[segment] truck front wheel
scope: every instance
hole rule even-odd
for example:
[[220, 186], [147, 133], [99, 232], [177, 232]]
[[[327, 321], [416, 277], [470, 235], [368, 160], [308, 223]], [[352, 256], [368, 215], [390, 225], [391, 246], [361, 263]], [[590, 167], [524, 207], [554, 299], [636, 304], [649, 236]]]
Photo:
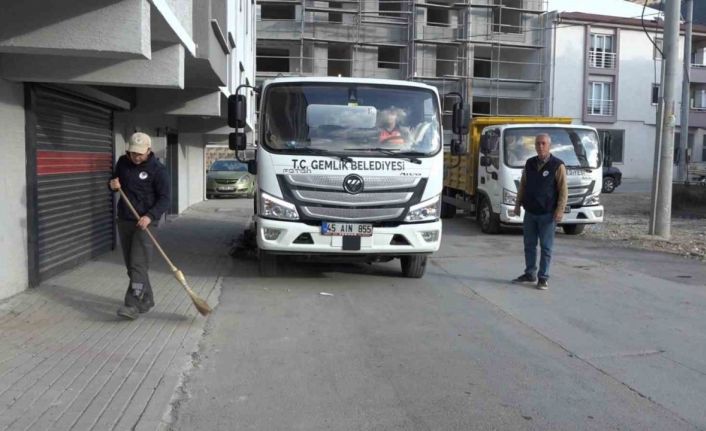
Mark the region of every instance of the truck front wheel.
[[576, 235], [580, 234], [584, 231], [585, 225], [586, 224], [575, 224], [571, 225], [563, 225], [562, 228], [565, 234], [570, 235]]
[[422, 278], [425, 272], [427, 261], [427, 255], [412, 255], [410, 256], [405, 256], [400, 258], [401, 262], [401, 267], [403, 276], [409, 278]]
[[482, 232], [490, 234], [496, 234], [500, 232], [500, 215], [493, 212], [492, 207], [488, 198], [484, 197], [481, 200], [477, 210], [479, 215], [477, 216]]

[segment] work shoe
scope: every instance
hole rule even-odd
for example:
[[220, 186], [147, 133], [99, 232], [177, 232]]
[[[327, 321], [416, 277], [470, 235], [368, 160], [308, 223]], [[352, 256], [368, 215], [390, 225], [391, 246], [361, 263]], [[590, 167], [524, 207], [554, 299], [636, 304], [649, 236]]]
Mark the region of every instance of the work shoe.
[[151, 295], [143, 295], [143, 297], [141, 301], [137, 304], [137, 306], [139, 313], [145, 313], [149, 311], [155, 304], [153, 299]]
[[548, 283], [547, 279], [541, 278], [540, 278], [537, 283], [537, 284], [536, 288], [539, 290], [547, 290], [548, 288]]
[[522, 283], [526, 282], [533, 283], [537, 281], [535, 277], [534, 276], [530, 274], [524, 273], [524, 274], [511, 281], [514, 283]]
[[123, 317], [130, 320], [134, 320], [139, 317], [139, 313], [140, 313], [139, 309], [135, 306], [121, 306], [117, 311], [117, 315], [121, 317]]

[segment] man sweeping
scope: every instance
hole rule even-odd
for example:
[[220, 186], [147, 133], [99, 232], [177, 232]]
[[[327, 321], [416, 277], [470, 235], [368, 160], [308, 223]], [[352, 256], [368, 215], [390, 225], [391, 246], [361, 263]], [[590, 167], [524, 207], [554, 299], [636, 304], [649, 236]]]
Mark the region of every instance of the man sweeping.
[[117, 210], [117, 226], [124, 259], [130, 281], [124, 299], [124, 305], [118, 309], [117, 314], [122, 317], [133, 320], [154, 306], [154, 299], [148, 273], [154, 246], [148, 234], [147, 226], [157, 226], [160, 219], [169, 206], [170, 198], [170, 179], [165, 167], [157, 158], [151, 150], [151, 139], [146, 133], [137, 132], [130, 137], [126, 154], [120, 157], [116, 164], [109, 186], [113, 191], [122, 190], [136, 209], [139, 218], [133, 214], [122, 198], [119, 200]]

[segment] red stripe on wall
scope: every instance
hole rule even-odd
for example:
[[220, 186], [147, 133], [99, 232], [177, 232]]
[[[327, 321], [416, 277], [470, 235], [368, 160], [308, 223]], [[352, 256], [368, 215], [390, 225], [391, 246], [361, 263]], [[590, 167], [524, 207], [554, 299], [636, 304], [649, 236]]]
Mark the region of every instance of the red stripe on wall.
[[55, 151], [49, 151], [41, 150], [37, 152], [37, 175], [63, 174], [74, 173], [110, 172], [112, 169], [112, 154], [103, 152]]

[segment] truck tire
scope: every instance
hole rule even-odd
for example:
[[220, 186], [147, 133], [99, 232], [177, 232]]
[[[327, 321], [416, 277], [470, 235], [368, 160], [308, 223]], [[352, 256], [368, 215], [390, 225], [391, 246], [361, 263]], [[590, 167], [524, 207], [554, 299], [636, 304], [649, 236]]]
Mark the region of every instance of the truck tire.
[[265, 277], [276, 277], [279, 273], [279, 258], [277, 255], [271, 254], [260, 250], [259, 255], [259, 272], [260, 276]]
[[575, 224], [571, 225], [563, 225], [562, 228], [565, 234], [570, 235], [577, 235], [581, 234], [584, 230], [585, 226], [585, 224]]
[[496, 234], [500, 232], [500, 215], [493, 212], [492, 207], [489, 201], [486, 197], [482, 197], [478, 206], [478, 210], [477, 218], [481, 228], [482, 232], [489, 234]]
[[[451, 204], [447, 203], [442, 200], [441, 207], [441, 213], [440, 215], [442, 219], [446, 219], [453, 218], [456, 214], [457, 210], [455, 206]], [[449, 194], [445, 189], [442, 195], [442, 199], [443, 197], [444, 196], [448, 196]]]
[[400, 258], [401, 262], [401, 267], [403, 276], [409, 278], [422, 278], [425, 272], [427, 261], [427, 255], [412, 255], [410, 256], [405, 256]]

